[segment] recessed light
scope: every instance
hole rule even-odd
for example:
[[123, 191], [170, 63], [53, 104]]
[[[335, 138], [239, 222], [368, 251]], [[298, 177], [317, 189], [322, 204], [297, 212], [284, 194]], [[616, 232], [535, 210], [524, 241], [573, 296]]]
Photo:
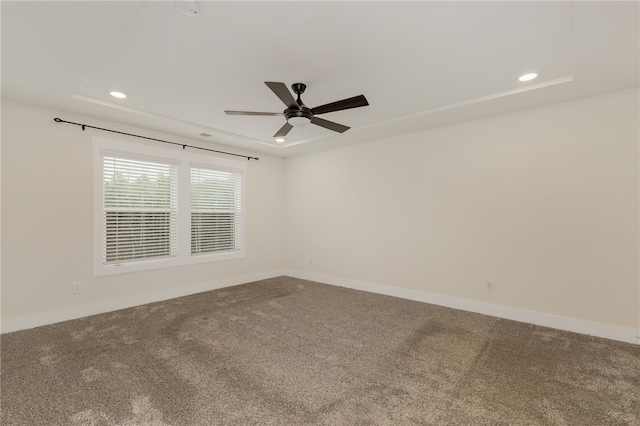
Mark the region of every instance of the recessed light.
[[111, 91], [110, 94], [112, 96], [121, 99], [123, 99], [127, 97], [127, 95], [121, 92], [115, 91]]
[[285, 139], [283, 138], [276, 138], [275, 141], [279, 143], [281, 143], [285, 142]]
[[523, 82], [528, 81], [535, 79], [538, 75], [535, 73], [528, 73], [519, 77], [519, 81]]

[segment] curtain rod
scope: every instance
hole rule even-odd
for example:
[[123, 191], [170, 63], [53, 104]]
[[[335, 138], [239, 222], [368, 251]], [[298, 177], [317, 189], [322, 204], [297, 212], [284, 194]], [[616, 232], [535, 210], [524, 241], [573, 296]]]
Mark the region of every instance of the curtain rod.
[[67, 121], [56, 117], [54, 121], [58, 123], [66, 123], [75, 125], [81, 127], [83, 131], [87, 128], [89, 128], [135, 137], [159, 142], [182, 146], [183, 150], [187, 148], [187, 147], [196, 149], [218, 153], [228, 155], [246, 158], [248, 160], [260, 160], [256, 157], [249, 156], [233, 153], [206, 148], [205, 148], [174, 142], [159, 139], [128, 133], [118, 131], [84, 124]]

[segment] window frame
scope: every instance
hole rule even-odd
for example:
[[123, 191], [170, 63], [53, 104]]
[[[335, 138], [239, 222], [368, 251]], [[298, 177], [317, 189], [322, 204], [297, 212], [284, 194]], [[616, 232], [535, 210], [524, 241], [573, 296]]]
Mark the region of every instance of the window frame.
[[[139, 143], [128, 142], [100, 137], [93, 137], [94, 172], [94, 197], [93, 220], [94, 242], [94, 276], [100, 276], [157, 269], [242, 258], [245, 258], [245, 218], [246, 214], [245, 189], [245, 178], [246, 162], [195, 153], [178, 149], [170, 149]], [[177, 164], [177, 221], [176, 256], [172, 257], [128, 261], [116, 264], [104, 264], [103, 258], [104, 230], [104, 172], [103, 157], [116, 154], [125, 158], [142, 159], [146, 158], [173, 164]], [[240, 174], [240, 221], [238, 237], [239, 248], [235, 250], [197, 254], [191, 255], [191, 168], [201, 166], [225, 172]]]

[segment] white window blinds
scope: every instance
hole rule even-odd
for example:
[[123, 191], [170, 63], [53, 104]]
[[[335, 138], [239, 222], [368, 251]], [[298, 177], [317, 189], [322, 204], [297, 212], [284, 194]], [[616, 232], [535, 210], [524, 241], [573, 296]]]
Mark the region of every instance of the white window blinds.
[[242, 175], [238, 173], [216, 170], [209, 168], [192, 166], [191, 171], [191, 255], [208, 253], [239, 250], [241, 243], [241, 181]]
[[117, 155], [103, 155], [103, 162], [103, 218], [103, 264], [116, 264], [129, 261], [171, 257], [176, 255], [177, 237], [177, 165], [166, 162], [147, 160]]
[[95, 137], [94, 143], [94, 274], [99, 276], [243, 258], [245, 254], [244, 241], [244, 191], [246, 162], [199, 154], [177, 149], [165, 149], [147, 145]]

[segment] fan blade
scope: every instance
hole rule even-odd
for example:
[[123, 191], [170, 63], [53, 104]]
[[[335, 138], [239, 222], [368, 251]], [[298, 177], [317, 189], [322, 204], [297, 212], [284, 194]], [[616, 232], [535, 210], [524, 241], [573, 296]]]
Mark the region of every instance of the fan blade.
[[284, 114], [283, 113], [261, 112], [238, 111], [233, 111], [225, 110], [224, 112], [229, 115], [239, 115], [260, 116], [281, 116]]
[[291, 93], [285, 84], [280, 82], [265, 82], [266, 85], [282, 100], [285, 105], [289, 108], [299, 109], [297, 104]]
[[334, 102], [316, 107], [311, 109], [311, 111], [314, 115], [349, 109], [354, 108], [361, 107], [369, 105], [369, 104], [364, 95], [360, 95], [354, 97]]
[[346, 126], [330, 121], [322, 119], [314, 116], [310, 123], [320, 126], [337, 132], [342, 133], [351, 128], [347, 126]]
[[286, 136], [293, 127], [293, 126], [286, 122], [284, 125], [273, 137], [282, 137]]

